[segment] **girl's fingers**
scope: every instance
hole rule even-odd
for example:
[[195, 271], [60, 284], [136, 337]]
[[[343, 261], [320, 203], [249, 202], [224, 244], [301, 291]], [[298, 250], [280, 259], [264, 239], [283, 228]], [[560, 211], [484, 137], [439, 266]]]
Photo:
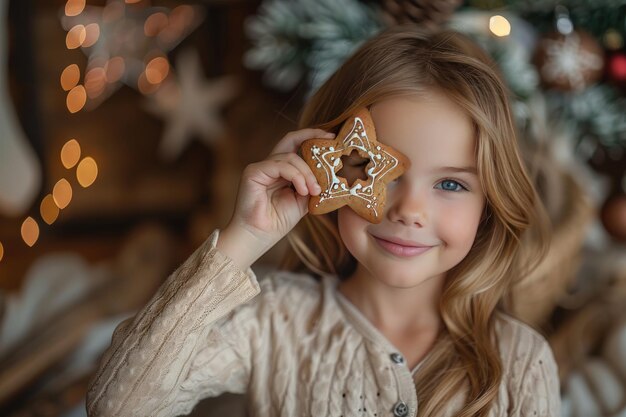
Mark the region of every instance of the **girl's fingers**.
[[321, 129], [306, 128], [288, 133], [279, 141], [270, 154], [272, 156], [276, 154], [283, 153], [297, 152], [302, 142], [308, 139], [318, 138], [331, 139], [335, 137], [334, 133], [327, 132]]
[[251, 179], [267, 188], [275, 184], [281, 178], [293, 184], [295, 189], [300, 195], [305, 196], [309, 193], [305, 177], [295, 166], [285, 161], [276, 160], [272, 161], [266, 161], [258, 164], [258, 168], [264, 176], [261, 176]]
[[277, 154], [272, 157], [276, 160], [283, 160], [289, 163], [298, 169], [302, 173], [305, 178], [310, 194], [315, 195], [319, 194], [321, 192], [321, 188], [318, 183], [317, 179], [309, 166], [302, 158], [294, 153], [284, 153], [282, 154]]

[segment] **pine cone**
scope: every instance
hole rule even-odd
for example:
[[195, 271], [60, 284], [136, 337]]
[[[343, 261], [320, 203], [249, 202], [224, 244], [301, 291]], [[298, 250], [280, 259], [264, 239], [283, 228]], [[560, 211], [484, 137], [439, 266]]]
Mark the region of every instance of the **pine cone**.
[[394, 24], [411, 23], [416, 23], [427, 28], [435, 28], [439, 26], [462, 4], [462, 0], [381, 0], [387, 19]]

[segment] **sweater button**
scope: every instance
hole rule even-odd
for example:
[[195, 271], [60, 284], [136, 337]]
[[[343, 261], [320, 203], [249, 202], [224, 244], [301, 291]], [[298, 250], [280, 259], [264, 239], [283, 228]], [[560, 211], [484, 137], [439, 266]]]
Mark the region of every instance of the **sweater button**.
[[395, 417], [405, 417], [407, 416], [409, 412], [408, 407], [403, 401], [400, 401], [395, 404], [393, 411]]
[[402, 355], [399, 353], [392, 353], [390, 356], [391, 360], [395, 363], [398, 364], [402, 364], [404, 363], [404, 359]]

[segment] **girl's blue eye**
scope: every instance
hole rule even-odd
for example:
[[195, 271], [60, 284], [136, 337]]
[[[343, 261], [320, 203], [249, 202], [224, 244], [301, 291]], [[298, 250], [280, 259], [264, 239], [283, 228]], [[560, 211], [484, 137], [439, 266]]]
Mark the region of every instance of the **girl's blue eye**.
[[442, 189], [445, 191], [450, 191], [454, 192], [467, 191], [467, 188], [465, 187], [460, 183], [454, 180], [448, 179], [442, 181], [438, 184], [445, 184]]

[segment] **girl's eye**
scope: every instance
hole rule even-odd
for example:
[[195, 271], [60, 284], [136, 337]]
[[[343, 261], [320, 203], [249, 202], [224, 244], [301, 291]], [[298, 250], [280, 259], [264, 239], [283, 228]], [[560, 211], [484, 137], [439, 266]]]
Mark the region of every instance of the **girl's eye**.
[[468, 189], [460, 183], [454, 180], [448, 179], [446, 179], [442, 181], [438, 184], [442, 184], [443, 190], [446, 191], [458, 192], [463, 191], [467, 191]]

